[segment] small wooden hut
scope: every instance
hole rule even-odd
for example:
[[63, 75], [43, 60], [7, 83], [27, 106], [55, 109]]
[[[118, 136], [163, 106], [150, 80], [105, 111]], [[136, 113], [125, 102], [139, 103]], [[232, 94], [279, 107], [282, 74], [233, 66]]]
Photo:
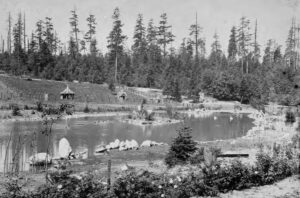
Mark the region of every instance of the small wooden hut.
[[67, 85], [66, 89], [61, 92], [60, 94], [60, 98], [63, 99], [72, 99], [73, 101], [75, 94], [71, 89], [70, 89], [68, 85]]

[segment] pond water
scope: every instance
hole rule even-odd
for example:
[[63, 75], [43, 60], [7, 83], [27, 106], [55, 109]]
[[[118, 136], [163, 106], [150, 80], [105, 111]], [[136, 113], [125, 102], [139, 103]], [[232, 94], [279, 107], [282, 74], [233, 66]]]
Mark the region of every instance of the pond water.
[[[51, 138], [50, 150], [53, 156], [57, 156], [59, 140], [64, 137], [69, 141], [71, 146], [74, 151], [88, 150], [88, 157], [93, 156], [95, 150], [98, 145], [105, 145], [117, 139], [122, 140], [130, 140], [134, 139], [140, 144], [145, 140], [150, 140], [160, 142], [171, 143], [173, 138], [177, 136], [176, 130], [182, 125], [181, 123], [159, 126], [137, 126], [118, 121], [113, 115], [112, 117], [92, 117], [57, 121], [53, 126], [53, 130]], [[0, 125], [0, 173], [4, 168], [5, 154], [7, 157], [7, 161], [11, 161], [18, 146], [22, 147], [20, 155], [20, 170], [29, 170], [29, 165], [26, 160], [36, 152], [46, 152], [47, 148], [47, 137], [40, 132], [42, 128], [41, 122], [7, 122]], [[251, 119], [245, 114], [214, 113], [216, 114], [201, 118], [190, 118], [186, 120], [187, 125], [192, 127], [193, 131], [193, 139], [200, 141], [206, 141], [236, 138], [244, 135], [254, 126]], [[11, 131], [13, 131], [12, 137], [9, 136]], [[7, 142], [10, 142], [9, 147]], [[36, 141], [31, 140], [36, 139]]]

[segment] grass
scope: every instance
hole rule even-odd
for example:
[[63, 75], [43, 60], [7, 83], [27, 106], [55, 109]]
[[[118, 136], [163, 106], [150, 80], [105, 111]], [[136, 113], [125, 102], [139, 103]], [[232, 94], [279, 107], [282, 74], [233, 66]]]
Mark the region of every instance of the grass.
[[[2, 85], [0, 92], [4, 94], [9, 90], [13, 94], [13, 98], [18, 100], [39, 101], [43, 101], [45, 93], [48, 93], [48, 102], [60, 102], [60, 92], [66, 88], [66, 84], [68, 84], [71, 90], [75, 91], [75, 98], [73, 102], [91, 102], [101, 104], [122, 104], [115, 95], [112, 94], [110, 90], [106, 87], [102, 85], [96, 84], [90, 84], [67, 82], [56, 81], [48, 80], [37, 80], [29, 81], [16, 77], [0, 76], [0, 81]], [[127, 99], [124, 103], [129, 104], [140, 103], [143, 98], [132, 93], [127, 93]], [[6, 88], [8, 90], [3, 90]]]

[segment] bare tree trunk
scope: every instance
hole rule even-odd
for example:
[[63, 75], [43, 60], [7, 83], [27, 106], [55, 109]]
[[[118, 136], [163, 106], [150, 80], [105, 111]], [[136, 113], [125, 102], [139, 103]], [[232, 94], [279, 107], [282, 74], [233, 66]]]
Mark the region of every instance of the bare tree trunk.
[[11, 54], [11, 26], [12, 28], [11, 22], [12, 24], [11, 19], [11, 15], [9, 11], [8, 22], [8, 28], [7, 43], [7, 49], [9, 54]]

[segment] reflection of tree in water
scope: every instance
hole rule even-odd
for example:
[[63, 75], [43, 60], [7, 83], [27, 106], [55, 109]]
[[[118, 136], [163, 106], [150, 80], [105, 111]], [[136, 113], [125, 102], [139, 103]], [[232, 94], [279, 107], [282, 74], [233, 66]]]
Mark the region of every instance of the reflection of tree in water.
[[27, 144], [28, 140], [29, 139], [27, 134], [26, 133], [26, 128], [22, 126], [19, 122], [17, 122], [12, 125], [11, 132], [9, 138], [2, 142], [3, 145], [5, 149], [4, 158], [1, 155], [1, 162], [3, 165], [3, 170], [0, 170], [6, 173], [15, 174], [13, 175], [18, 175], [19, 171], [21, 171], [25, 170], [26, 164], [27, 154], [29, 150], [29, 145]]
[[148, 138], [152, 136], [152, 126], [146, 125], [141, 126], [142, 128], [142, 130], [144, 137]]

